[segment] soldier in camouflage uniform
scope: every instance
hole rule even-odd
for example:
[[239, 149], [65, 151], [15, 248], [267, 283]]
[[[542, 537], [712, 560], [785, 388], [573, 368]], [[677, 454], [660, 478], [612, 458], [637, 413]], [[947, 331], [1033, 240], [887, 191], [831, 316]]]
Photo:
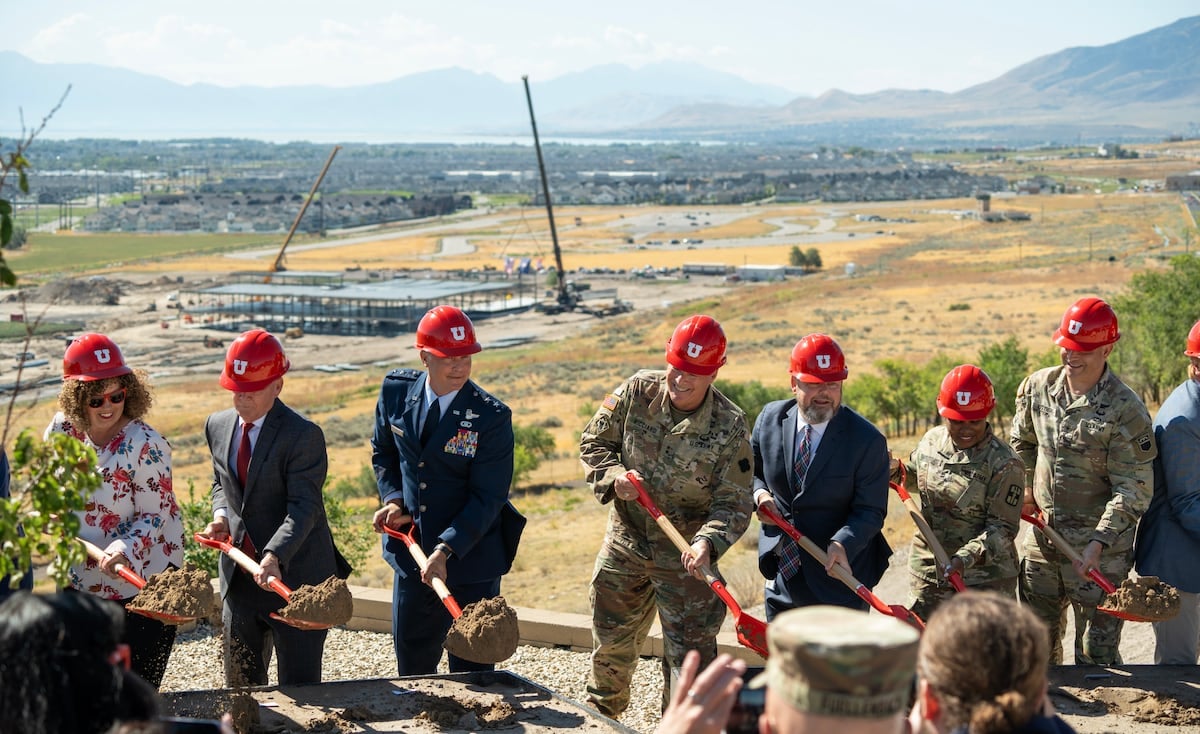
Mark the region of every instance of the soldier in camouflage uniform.
[[768, 629], [769, 655], [764, 673], [751, 680], [750, 687], [766, 686], [765, 708], [758, 730], [765, 732], [843, 732], [891, 734], [901, 731], [913, 686], [920, 634], [912, 627], [893, 617], [834, 606], [816, 605], [784, 611], [773, 620]]
[[1018, 573], [1015, 539], [1019, 525], [1024, 483], [1024, 466], [1004, 440], [994, 434], [987, 418], [995, 404], [993, 385], [987, 374], [974, 365], [959, 365], [945, 375], [937, 400], [938, 412], [948, 423], [928, 431], [911, 454], [905, 481], [910, 492], [919, 496], [922, 513], [951, 560], [948, 568], [939, 568], [925, 538], [919, 531], [914, 535], [909, 561], [914, 613], [926, 620], [939, 604], [955, 592], [945, 580], [956, 571], [969, 588], [993, 590], [1014, 598]]
[[1051, 664], [1061, 664], [1063, 627], [1068, 604], [1075, 610], [1075, 660], [1077, 664], [1119, 664], [1120, 619], [1095, 610], [1105, 594], [1086, 574], [1094, 568], [1118, 584], [1132, 569], [1135, 527], [1150, 503], [1156, 447], [1149, 415], [1141, 400], [1107, 367], [1107, 358], [1119, 336], [1117, 318], [1106, 302], [1091, 297], [1080, 299], [1068, 309], [1053, 337], [1061, 352], [1062, 366], [1043, 369], [1027, 377], [1018, 389], [1010, 443], [1026, 467], [1024, 512], [1043, 512], [1046, 523], [1058, 530], [1073, 547], [1082, 549], [1082, 563], [1074, 564], [1038, 530], [1025, 536], [1019, 588], [1021, 597], [1050, 628]]
[[[592, 671], [588, 683], [588, 700], [607, 716], [617, 716], [629, 706], [630, 686], [638, 655], [657, 611], [664, 635], [664, 710], [669, 700], [671, 685], [689, 648], [698, 650], [705, 666], [717, 656], [716, 636], [724, 618], [724, 605], [703, 580], [701, 566], [714, 563], [747, 529], [752, 508], [750, 451], [745, 413], [711, 385], [725, 360], [725, 336], [719, 324], [708, 316], [691, 316], [679, 324], [666, 348], [666, 371], [639, 371], [609, 395], [581, 434], [581, 457], [589, 483], [601, 503], [612, 503], [606, 535], [595, 565], [590, 594], [593, 613]], [[691, 553], [682, 555], [645, 510], [636, 504], [637, 491], [625, 474], [634, 471], [655, 503], [676, 528], [692, 542]]]

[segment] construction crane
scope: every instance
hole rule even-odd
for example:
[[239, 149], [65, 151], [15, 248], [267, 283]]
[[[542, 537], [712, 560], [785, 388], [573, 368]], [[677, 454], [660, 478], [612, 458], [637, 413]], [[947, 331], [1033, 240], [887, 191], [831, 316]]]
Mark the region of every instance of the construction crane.
[[328, 158], [319, 174], [285, 238], [274, 261], [270, 267], [264, 282], [270, 282], [273, 273], [287, 270], [284, 264], [286, 250], [308, 207], [315, 196], [325, 176], [341, 146], [334, 146]]
[[578, 295], [567, 287], [566, 276], [563, 264], [561, 249], [559, 244], [554, 216], [550, 191], [535, 118], [527, 74], [522, 76], [531, 123], [545, 204], [549, 220], [549, 224], [557, 271], [557, 287], [558, 291], [556, 306], [551, 310], [558, 311], [571, 310], [575, 308], [578, 302]]

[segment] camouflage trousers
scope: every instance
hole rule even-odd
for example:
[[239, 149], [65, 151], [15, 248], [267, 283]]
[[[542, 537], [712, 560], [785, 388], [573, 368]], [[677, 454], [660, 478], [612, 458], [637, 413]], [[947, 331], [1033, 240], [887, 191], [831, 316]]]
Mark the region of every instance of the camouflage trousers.
[[[947, 580], [935, 584], [913, 574], [910, 578], [910, 610], [923, 620], [928, 621], [937, 607], [957, 593]], [[1016, 599], [1016, 578], [1006, 578], [993, 580], [968, 586], [968, 591], [992, 591], [1011, 599]]]
[[662, 704], [664, 711], [669, 701], [672, 682], [676, 678], [687, 650], [694, 649], [701, 653], [701, 669], [717, 657], [716, 636], [724, 619], [725, 607], [707, 584], [686, 574], [676, 553], [672, 563], [663, 558], [656, 564], [615, 545], [606, 540], [595, 564], [590, 590], [593, 634], [592, 668], [587, 687], [588, 701], [606, 716], [617, 717], [626, 709], [630, 700], [630, 686], [642, 646], [658, 611], [664, 643]]
[[[1069, 558], [1053, 547], [1043, 534], [1031, 531], [1024, 541], [1019, 582], [1020, 601], [1028, 606], [1049, 627], [1050, 643], [1050, 664], [1061, 665], [1063, 660], [1062, 637], [1065, 631], [1067, 608], [1072, 608], [1075, 624], [1075, 664], [1118, 665], [1122, 663], [1119, 647], [1123, 623], [1120, 619], [1095, 609], [1106, 594], [1094, 581], [1081, 579]], [[1099, 571], [1114, 584], [1118, 584], [1127, 577], [1133, 565], [1132, 551], [1112, 552], [1107, 550], [1101, 555]]]

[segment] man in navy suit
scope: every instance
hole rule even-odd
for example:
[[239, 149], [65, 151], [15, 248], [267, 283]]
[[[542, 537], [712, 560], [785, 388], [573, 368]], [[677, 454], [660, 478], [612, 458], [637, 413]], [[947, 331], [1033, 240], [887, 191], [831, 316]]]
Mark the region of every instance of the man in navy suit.
[[848, 374], [842, 349], [826, 334], [811, 334], [801, 339], [792, 350], [790, 365], [791, 388], [796, 398], [769, 403], [758, 417], [750, 439], [754, 460], [754, 496], [756, 507], [769, 506], [819, 546], [827, 548], [828, 562], [824, 567], [765, 518], [759, 541], [759, 569], [767, 579], [765, 591], [767, 620], [788, 609], [817, 604], [830, 604], [866, 610], [868, 605], [831, 573], [834, 563], [849, 569], [867, 587], [875, 586], [886, 569], [891, 550], [881, 533], [887, 507], [889, 462], [885, 438], [869, 421], [842, 404], [842, 383]]
[[260, 328], [242, 334], [230, 345], [219, 384], [233, 393], [234, 407], [211, 415], [204, 426], [214, 472], [212, 495], [214, 519], [202, 533], [208, 537], [229, 541], [260, 562], [263, 571], [255, 578], [237, 568], [227, 554], [220, 558], [220, 581], [225, 629], [225, 673], [228, 686], [266, 685], [272, 648], [278, 656], [278, 681], [283, 685], [320, 683], [326, 630], [303, 631], [269, 617], [286, 603], [266, 585], [273, 576], [291, 588], [321, 583], [333, 575], [346, 579], [351, 569], [335, 548], [321, 494], [327, 473], [326, 446], [322, 429], [284, 404], [279, 398], [290, 363], [277, 338]]
[[1135, 546], [1137, 573], [1144, 576], [1158, 576], [1164, 582], [1178, 588], [1182, 608], [1175, 618], [1153, 623], [1156, 643], [1153, 661], [1157, 664], [1196, 665], [1200, 658], [1200, 541], [1200, 435], [1200, 320], [1190, 329], [1184, 353], [1190, 360], [1187, 370], [1188, 379], [1178, 386], [1162, 404], [1154, 420], [1158, 454], [1154, 464], [1154, 488], [1151, 502], [1137, 527]]
[[[510, 569], [524, 519], [507, 503], [513, 472], [514, 438], [510, 408], [469, 380], [473, 354], [482, 351], [470, 319], [458, 308], [442, 305], [428, 311], [418, 325], [416, 343], [425, 371], [401, 369], [391, 371], [383, 381], [377, 407], [372, 460], [383, 505], [374, 515], [373, 524], [378, 533], [386, 526], [399, 531], [414, 523], [418, 540], [429, 561], [421, 571], [401, 540], [384, 536], [384, 557], [394, 570], [393, 633], [399, 675], [435, 674], [452, 618], [430, 585], [435, 577], [444, 581], [461, 607], [500, 594], [500, 577]], [[495, 667], [448, 655], [450, 672], [489, 670]]]

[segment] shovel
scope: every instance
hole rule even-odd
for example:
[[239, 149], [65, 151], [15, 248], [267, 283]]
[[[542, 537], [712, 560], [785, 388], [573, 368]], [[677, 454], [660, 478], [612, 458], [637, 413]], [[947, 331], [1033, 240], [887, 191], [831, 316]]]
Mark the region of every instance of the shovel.
[[[863, 584], [859, 581], [844, 567], [839, 564], [833, 564], [834, 574], [848, 587], [878, 612], [894, 617], [909, 624], [919, 631], [925, 630], [925, 624], [914, 612], [901, 605], [889, 605], [885, 603]], [[824, 566], [828, 561], [827, 554], [810, 539], [802, 534], [776, 512], [764, 506], [758, 506], [758, 512], [766, 516], [779, 527], [802, 548]]]
[[[259, 564], [238, 548], [232, 545], [228, 540], [222, 541], [205, 537], [196, 532], [194, 539], [202, 545], [220, 550], [230, 557], [234, 562], [252, 575], [259, 574], [263, 570]], [[284, 616], [271, 612], [270, 617], [289, 625], [304, 630], [322, 630], [331, 628], [333, 624], [313, 622]], [[273, 576], [268, 578], [268, 587], [276, 593], [287, 602], [291, 598], [292, 590], [281, 581]]]
[[[909, 512], [910, 516], [927, 543], [934, 556], [939, 568], [946, 569], [950, 567], [950, 558], [921, 512], [915, 501], [903, 486], [905, 471], [902, 461], [900, 465], [901, 482], [889, 482], [889, 486], [895, 491]], [[956, 570], [946, 576], [947, 580], [957, 592], [965, 592], [967, 588], [961, 576]]]
[[[194, 621], [199, 617], [189, 616], [174, 615], [163, 612], [133, 607], [126, 607], [129, 611], [169, 625], [179, 625]], [[140, 589], [144, 588], [147, 582], [144, 578], [123, 564], [115, 564], [114, 569], [119, 576]], [[104, 551], [97, 546], [82, 538], [78, 538], [79, 542], [83, 545], [88, 555], [99, 564], [103, 559], [105, 555]]]
[[[1069, 558], [1074, 564], [1082, 564], [1081, 554], [1057, 531], [1048, 525], [1040, 514], [1033, 515], [1022, 512], [1021, 518], [1041, 530], [1061, 552]], [[1098, 606], [1097, 610], [1126, 621], [1140, 622], [1155, 621], [1159, 620], [1140, 616], [1122, 610]], [[1088, 571], [1087, 575], [1107, 594], [1114, 594], [1118, 588], [1097, 569], [1093, 568]]]
[[[734, 617], [736, 635], [740, 644], [755, 651], [764, 658], [768, 657], [766, 623], [744, 612], [726, 588], [724, 582], [716, 576], [707, 564], [701, 568], [706, 582], [731, 611]], [[628, 472], [625, 477], [631, 482], [638, 492], [637, 502], [646, 509], [666, 535], [681, 552], [691, 554], [693, 552], [690, 545], [663, 514], [649, 496], [644, 487], [633, 472]]]
[[[462, 644], [455, 644], [448, 635], [446, 649], [453, 654], [464, 659], [479, 663], [490, 664], [505, 661], [516, 652], [520, 636], [519, 627], [503, 618], [495, 622], [499, 627], [493, 640], [474, 639], [469, 630], [451, 630], [460, 634]], [[383, 525], [383, 531], [388, 535], [403, 541], [421, 571], [425, 570], [428, 564], [428, 558], [415, 538], [416, 524], [412, 523], [408, 532], [403, 532]], [[446, 584], [441, 578], [432, 577], [431, 584], [456, 625], [463, 615], [463, 611]]]

